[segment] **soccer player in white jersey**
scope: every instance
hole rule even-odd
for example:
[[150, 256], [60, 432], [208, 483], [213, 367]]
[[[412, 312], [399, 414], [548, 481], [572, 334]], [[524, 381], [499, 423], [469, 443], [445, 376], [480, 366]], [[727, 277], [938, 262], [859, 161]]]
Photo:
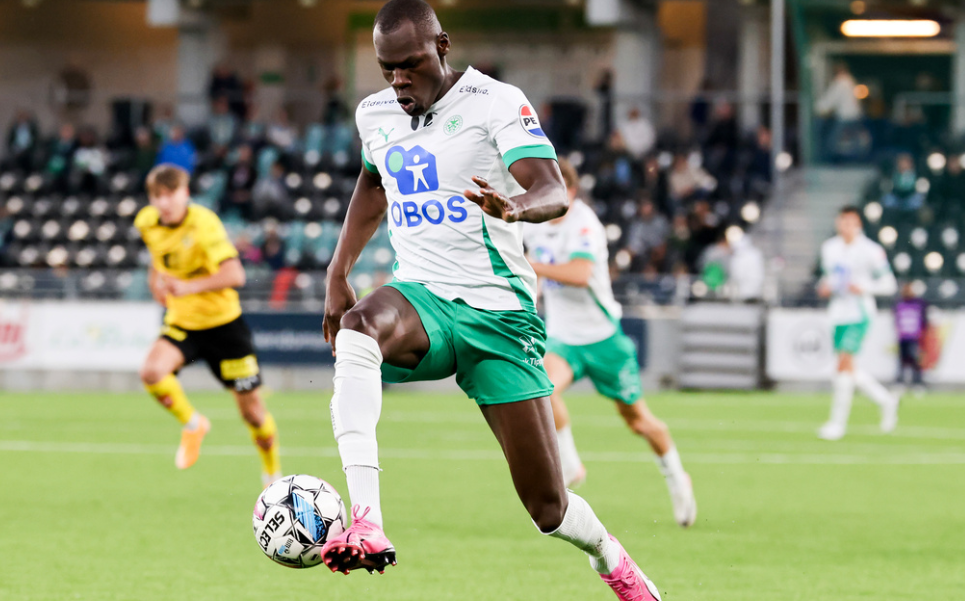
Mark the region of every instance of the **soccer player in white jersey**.
[[656, 456], [657, 465], [664, 476], [670, 493], [675, 519], [683, 528], [695, 523], [697, 510], [690, 477], [684, 470], [667, 426], [650, 411], [643, 398], [635, 343], [621, 330], [622, 307], [613, 297], [609, 274], [607, 240], [604, 229], [593, 210], [578, 198], [579, 182], [576, 170], [563, 158], [560, 165], [570, 202], [569, 211], [562, 217], [539, 224], [527, 223], [524, 227], [524, 237], [535, 273], [543, 280], [542, 291], [548, 336], [545, 368], [555, 388], [551, 396], [564, 479], [568, 488], [576, 488], [585, 478], [586, 472], [575, 446], [568, 413], [562, 394], [574, 382], [588, 376], [598, 392], [615, 402], [618, 411], [632, 431], [647, 440]]
[[863, 340], [876, 313], [875, 296], [894, 294], [898, 287], [883, 248], [864, 235], [859, 210], [852, 206], [846, 206], [840, 210], [836, 220], [837, 235], [823, 243], [821, 250], [821, 262], [822, 276], [817, 287], [820, 297], [830, 298], [829, 315], [833, 330], [833, 345], [838, 358], [837, 371], [833, 380], [830, 419], [818, 430], [819, 437], [828, 440], [839, 440], [845, 434], [855, 388], [867, 395], [881, 410], [880, 429], [886, 433], [893, 431], [896, 425], [899, 399], [869, 374], [855, 366], [854, 358], [860, 351]]
[[[332, 421], [354, 511], [351, 528], [322, 547], [322, 559], [334, 571], [381, 571], [396, 560], [396, 551], [383, 531], [376, 429], [381, 409], [381, 382], [436, 380], [455, 374], [457, 383], [477, 404], [505, 454], [517, 493], [539, 531], [572, 544], [589, 555], [590, 564], [621, 600], [659, 601], [659, 593], [581, 497], [567, 491], [563, 481], [550, 401], [552, 385], [543, 367], [545, 329], [535, 312], [535, 276], [524, 255], [520, 222], [542, 222], [564, 214], [568, 202], [554, 151], [522, 91], [473, 70], [454, 72], [445, 59], [452, 45], [430, 6], [421, 0], [390, 0], [376, 15], [374, 34], [376, 57], [390, 87], [365, 99], [355, 113], [365, 159], [328, 274], [324, 329], [336, 352]], [[347, 278], [359, 254], [386, 215], [397, 260], [394, 281], [358, 301]]]

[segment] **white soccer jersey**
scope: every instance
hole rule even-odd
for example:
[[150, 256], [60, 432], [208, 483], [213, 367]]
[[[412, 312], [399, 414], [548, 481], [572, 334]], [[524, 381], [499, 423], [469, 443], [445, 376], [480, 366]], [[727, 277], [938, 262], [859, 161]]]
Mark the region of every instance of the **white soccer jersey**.
[[359, 105], [356, 114], [365, 168], [380, 173], [387, 197], [390, 240], [398, 256], [394, 272], [396, 280], [423, 284], [433, 293], [448, 300], [461, 299], [474, 308], [489, 310], [535, 310], [535, 276], [523, 253], [521, 223], [510, 224], [484, 214], [480, 208], [462, 195], [466, 189], [478, 189], [471, 176], [485, 177], [494, 189], [511, 197], [526, 192], [509, 173], [509, 165], [522, 158], [557, 158], [554, 149], [540, 126], [535, 112], [519, 88], [497, 81], [470, 67], [444, 96], [419, 117], [410, 117], [397, 104], [395, 92], [390, 88], [369, 96]]
[[[821, 248], [821, 266], [824, 277], [832, 289], [832, 294], [829, 306], [829, 315], [833, 325], [853, 324], [872, 319], [876, 311], [874, 296], [892, 294], [896, 291], [897, 285], [883, 247], [861, 234], [849, 245], [838, 235], [824, 242]], [[853, 294], [847, 290], [852, 282], [863, 290], [863, 294]]]
[[533, 260], [541, 263], [562, 264], [579, 258], [592, 260], [594, 264], [588, 287], [573, 287], [547, 279], [543, 283], [543, 296], [546, 314], [547, 336], [570, 345], [588, 345], [605, 340], [616, 333], [623, 308], [613, 297], [608, 265], [608, 251], [605, 230], [593, 210], [577, 198], [571, 205], [563, 221], [558, 223], [524, 224], [525, 240]]

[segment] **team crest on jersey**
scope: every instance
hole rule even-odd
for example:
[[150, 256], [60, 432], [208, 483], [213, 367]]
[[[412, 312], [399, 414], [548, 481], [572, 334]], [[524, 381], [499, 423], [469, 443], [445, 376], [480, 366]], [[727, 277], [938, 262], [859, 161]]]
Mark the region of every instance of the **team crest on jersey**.
[[542, 129], [535, 111], [528, 105], [522, 105], [519, 110], [519, 121], [524, 130], [531, 135], [537, 137], [545, 138], [547, 136]]
[[402, 195], [408, 195], [439, 190], [439, 182], [436, 164], [436, 157], [419, 145], [407, 150], [400, 146], [391, 147], [386, 154], [385, 164], [388, 171], [396, 180], [399, 191]]

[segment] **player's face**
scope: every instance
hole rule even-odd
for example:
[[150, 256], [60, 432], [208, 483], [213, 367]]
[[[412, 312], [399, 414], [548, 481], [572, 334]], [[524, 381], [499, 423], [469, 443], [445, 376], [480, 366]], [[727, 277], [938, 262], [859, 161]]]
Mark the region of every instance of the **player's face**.
[[189, 191], [187, 186], [182, 186], [174, 190], [159, 189], [156, 194], [150, 197], [150, 204], [158, 209], [160, 216], [160, 220], [162, 224], [173, 225], [180, 223], [184, 218], [186, 213], [189, 200]]
[[403, 110], [411, 116], [423, 115], [439, 97], [445, 83], [447, 72], [444, 57], [449, 51], [449, 40], [447, 34], [442, 33], [437, 36], [421, 32], [409, 21], [394, 31], [385, 34], [376, 29], [374, 36], [376, 54], [383, 76], [396, 92], [398, 101]]
[[862, 230], [862, 223], [859, 216], [853, 213], [844, 213], [837, 217], [836, 223], [838, 234], [845, 240], [849, 242], [859, 235]]

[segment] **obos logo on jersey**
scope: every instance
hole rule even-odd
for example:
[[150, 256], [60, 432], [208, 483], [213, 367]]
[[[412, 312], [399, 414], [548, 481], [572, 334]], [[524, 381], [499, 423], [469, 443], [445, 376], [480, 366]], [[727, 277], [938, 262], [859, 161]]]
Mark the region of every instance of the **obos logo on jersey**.
[[436, 164], [436, 157], [423, 148], [417, 145], [408, 151], [401, 146], [395, 146], [389, 149], [386, 155], [385, 163], [388, 171], [396, 180], [400, 193], [406, 195], [433, 191], [439, 189], [439, 183]]
[[536, 112], [529, 105], [522, 105], [519, 110], [519, 118], [521, 126], [531, 135], [535, 137], [547, 137], [541, 127]]

